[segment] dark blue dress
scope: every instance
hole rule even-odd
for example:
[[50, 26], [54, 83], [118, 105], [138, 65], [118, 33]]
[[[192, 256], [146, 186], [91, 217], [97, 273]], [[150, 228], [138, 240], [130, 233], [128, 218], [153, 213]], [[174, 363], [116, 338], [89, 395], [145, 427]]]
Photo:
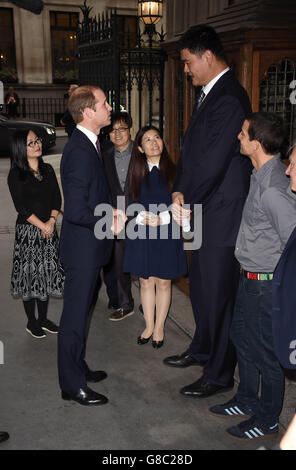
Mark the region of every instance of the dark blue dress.
[[[136, 225], [134, 230], [139, 236], [135, 239], [127, 238], [124, 263], [124, 272], [130, 272], [132, 275], [147, 279], [152, 276], [164, 279], [174, 279], [187, 273], [187, 264], [180, 227], [174, 222], [171, 215], [171, 221], [169, 225], [165, 225], [158, 227], [152, 227], [144, 225]], [[149, 184], [145, 179], [142, 183], [139, 203], [148, 211], [158, 214], [166, 209], [154, 210], [150, 204], [160, 205], [161, 203], [165, 204], [168, 208], [171, 204], [171, 194], [168, 190], [164, 176], [161, 175], [157, 167], [154, 166], [149, 175]]]

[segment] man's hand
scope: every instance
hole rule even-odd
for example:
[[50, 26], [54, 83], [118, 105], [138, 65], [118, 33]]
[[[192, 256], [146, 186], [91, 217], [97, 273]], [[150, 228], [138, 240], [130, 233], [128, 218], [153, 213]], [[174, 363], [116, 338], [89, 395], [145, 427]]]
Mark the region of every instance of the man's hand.
[[161, 221], [159, 216], [150, 212], [148, 212], [144, 220], [144, 224], [147, 225], [154, 227], [159, 226], [161, 225]]
[[172, 194], [172, 214], [174, 219], [179, 226], [182, 226], [182, 223], [184, 219], [186, 219], [190, 218], [191, 210], [185, 209], [184, 210], [182, 206], [184, 203], [184, 196], [181, 192], [176, 192]]
[[118, 235], [123, 229], [127, 220], [127, 218], [125, 214], [122, 210], [113, 208], [113, 220], [111, 228], [112, 232], [116, 235]]

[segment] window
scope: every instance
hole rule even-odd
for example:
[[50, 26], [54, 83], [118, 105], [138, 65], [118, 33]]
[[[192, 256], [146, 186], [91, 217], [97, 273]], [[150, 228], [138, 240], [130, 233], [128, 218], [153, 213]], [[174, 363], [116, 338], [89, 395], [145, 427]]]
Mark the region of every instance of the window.
[[117, 15], [118, 39], [118, 43], [120, 48], [127, 48], [125, 47], [134, 48], [136, 45], [137, 28], [138, 20], [137, 16], [131, 16]]
[[77, 49], [77, 32], [78, 13], [66, 12], [50, 12], [51, 36], [52, 52], [53, 74], [53, 83], [62, 82], [72, 82], [78, 80], [78, 62], [76, 57]]
[[296, 78], [296, 71], [295, 64], [291, 61], [287, 59], [277, 65], [271, 66], [265, 74], [265, 78], [261, 84], [260, 89], [260, 110], [263, 111], [276, 113], [284, 119], [288, 133], [288, 141], [285, 145], [289, 146], [296, 137], [296, 115], [293, 104], [291, 103], [290, 98], [291, 92], [290, 85]]
[[17, 80], [16, 68], [15, 49], [14, 37], [13, 20], [13, 10], [9, 8], [0, 8], [0, 79], [4, 82], [16, 82]]

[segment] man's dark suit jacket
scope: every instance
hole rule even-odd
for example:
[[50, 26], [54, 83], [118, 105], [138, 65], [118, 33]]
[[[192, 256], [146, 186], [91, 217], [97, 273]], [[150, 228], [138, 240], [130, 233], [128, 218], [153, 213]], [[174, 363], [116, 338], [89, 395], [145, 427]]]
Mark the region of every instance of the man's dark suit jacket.
[[203, 204], [203, 236], [202, 245], [222, 247], [234, 246], [239, 228], [243, 207], [249, 188], [250, 177], [252, 166], [248, 158], [240, 154], [240, 147], [237, 137], [246, 116], [252, 112], [248, 96], [245, 90], [233, 76], [229, 70], [217, 82], [206, 97], [198, 110], [194, 110], [185, 135], [181, 156], [178, 163], [177, 178], [173, 190], [183, 192], [186, 204]]
[[64, 212], [60, 241], [60, 254], [62, 263], [66, 266], [86, 269], [103, 266], [108, 262], [112, 249], [112, 240], [98, 240], [94, 234], [94, 227], [100, 217], [94, 215], [94, 210], [97, 205], [103, 203], [110, 203], [109, 191], [104, 169], [94, 146], [81, 130], [75, 129], [64, 150], [61, 162], [61, 177], [65, 201]]
[[288, 369], [296, 369], [296, 278], [296, 228], [295, 228], [288, 241], [274, 272], [273, 283], [273, 308], [272, 315], [274, 343], [275, 352], [279, 360], [284, 367]]
[[118, 176], [116, 168], [115, 159], [115, 148], [112, 142], [107, 141], [102, 144], [102, 154], [105, 170], [111, 196], [112, 202], [113, 207], [117, 207], [117, 196], [125, 196], [125, 202], [126, 206], [128, 205], [129, 191], [129, 179], [130, 175], [129, 170], [127, 176], [123, 192]]

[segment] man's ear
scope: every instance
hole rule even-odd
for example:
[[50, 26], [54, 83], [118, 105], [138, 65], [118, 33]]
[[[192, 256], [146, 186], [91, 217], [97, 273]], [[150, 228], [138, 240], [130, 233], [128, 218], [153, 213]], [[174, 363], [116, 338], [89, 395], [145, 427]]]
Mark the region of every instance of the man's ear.
[[89, 119], [90, 119], [94, 116], [93, 115], [94, 110], [88, 107], [86, 107], [83, 111], [83, 115]]
[[204, 60], [209, 64], [207, 65], [211, 65], [213, 61], [214, 55], [211, 50], [208, 50], [204, 51], [204, 52], [202, 56]]
[[139, 151], [143, 154], [145, 153], [141, 146], [138, 146]]
[[261, 143], [257, 140], [253, 140], [252, 142], [254, 146], [256, 152], [257, 151], [258, 151], [260, 147], [262, 147]]

